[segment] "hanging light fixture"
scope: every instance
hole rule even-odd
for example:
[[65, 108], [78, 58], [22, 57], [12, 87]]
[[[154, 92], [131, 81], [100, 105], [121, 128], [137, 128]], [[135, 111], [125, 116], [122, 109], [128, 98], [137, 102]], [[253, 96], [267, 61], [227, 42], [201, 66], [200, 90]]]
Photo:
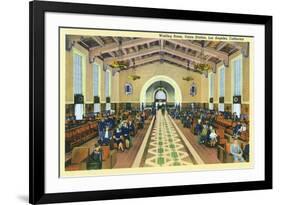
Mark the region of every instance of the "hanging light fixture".
[[132, 59], [132, 64], [133, 62], [132, 68], [133, 74], [128, 76], [128, 80], [129, 79], [134, 81], [137, 80], [141, 78], [139, 75], [136, 75], [136, 72], [135, 59]]
[[207, 71], [212, 68], [211, 67], [207, 62], [206, 64], [206, 60], [204, 58], [204, 41], [201, 41], [201, 57], [200, 55], [201, 60], [200, 60], [201, 62], [200, 63], [196, 63], [194, 66], [195, 69], [202, 71]]
[[118, 39], [118, 51], [115, 53], [117, 54], [114, 60], [113, 61], [110, 65], [112, 68], [123, 70], [123, 69], [127, 69], [129, 66], [129, 61], [125, 61], [123, 60], [122, 45], [122, 41], [119, 37]]
[[[188, 76], [181, 78], [186, 81], [190, 81], [194, 79], [192, 78], [194, 77]], [[191, 61], [187, 60], [187, 71], [190, 70], [190, 62]]]

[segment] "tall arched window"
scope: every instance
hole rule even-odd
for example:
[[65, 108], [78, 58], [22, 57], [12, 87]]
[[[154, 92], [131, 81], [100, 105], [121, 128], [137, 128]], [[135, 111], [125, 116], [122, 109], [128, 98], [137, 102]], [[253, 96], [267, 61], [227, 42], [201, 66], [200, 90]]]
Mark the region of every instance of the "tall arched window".
[[239, 58], [235, 60], [234, 59], [233, 66], [233, 95], [236, 96], [241, 96], [242, 92], [241, 93], [242, 89], [242, 60], [243, 59]]
[[214, 73], [210, 73], [209, 76], [209, 109], [212, 110], [214, 109], [213, 106], [214, 90]]
[[[100, 95], [100, 66], [96, 63], [94, 63], [93, 66], [93, 93], [94, 99], [98, 99]], [[100, 112], [100, 102], [95, 102], [94, 100], [94, 111], [95, 113]]]
[[74, 49], [73, 52], [73, 85], [74, 103], [74, 107], [75, 119], [78, 120], [82, 120], [83, 118], [84, 109], [83, 94], [83, 61], [84, 59], [81, 53], [78, 51]]
[[111, 105], [110, 101], [111, 91], [110, 87], [111, 85], [111, 72], [108, 68], [105, 72], [105, 89], [106, 105], [106, 111], [110, 111], [111, 109]]
[[[220, 99], [224, 99], [225, 93], [225, 67], [222, 67], [219, 71], [219, 95]], [[224, 102], [221, 102], [220, 100], [219, 105], [218, 107], [219, 111], [223, 112], [224, 110]]]
[[214, 97], [214, 73], [210, 73], [209, 78], [209, 97], [212, 98]]
[[[235, 59], [233, 60], [232, 69], [233, 90], [233, 98], [235, 98], [236, 99], [234, 103], [233, 101], [232, 111], [233, 113], [236, 112], [237, 116], [240, 116], [241, 112], [242, 87], [242, 54]], [[238, 100], [237, 99], [240, 99], [240, 101]]]
[[77, 94], [82, 94], [82, 63], [82, 56], [76, 53], [74, 53], [74, 57], [73, 70], [73, 77], [74, 95]]

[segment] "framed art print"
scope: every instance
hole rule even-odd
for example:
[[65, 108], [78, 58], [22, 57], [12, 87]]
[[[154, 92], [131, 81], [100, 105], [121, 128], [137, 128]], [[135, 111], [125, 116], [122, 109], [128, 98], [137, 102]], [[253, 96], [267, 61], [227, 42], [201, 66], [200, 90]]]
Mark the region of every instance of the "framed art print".
[[35, 1], [30, 3], [30, 204], [43, 203], [82, 201], [143, 197], [264, 189], [272, 189], [272, 17], [268, 16], [144, 8]]

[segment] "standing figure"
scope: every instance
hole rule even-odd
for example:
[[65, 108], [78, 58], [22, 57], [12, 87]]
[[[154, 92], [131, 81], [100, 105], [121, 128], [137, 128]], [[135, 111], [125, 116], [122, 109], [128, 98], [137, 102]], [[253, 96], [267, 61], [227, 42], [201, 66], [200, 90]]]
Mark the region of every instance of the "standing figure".
[[98, 127], [99, 141], [101, 141], [104, 135], [106, 124], [104, 120], [104, 118], [102, 118], [100, 122], [99, 120]]
[[109, 145], [110, 139], [111, 141], [112, 136], [111, 132], [109, 130], [109, 126], [106, 126], [106, 128], [104, 134], [101, 139], [101, 144], [104, 145]]
[[241, 128], [242, 126], [240, 122], [237, 122], [237, 123], [233, 129], [233, 136], [236, 140], [241, 134]]
[[163, 105], [161, 108], [162, 115], [165, 115], [165, 109]]
[[133, 120], [129, 120], [128, 124], [129, 132], [130, 136], [133, 137], [135, 136], [135, 127], [133, 122], [131, 121]]
[[114, 141], [117, 145], [117, 149], [123, 151], [124, 151], [122, 137], [122, 132], [120, 128], [118, 127], [117, 126], [115, 133], [113, 137]]
[[131, 143], [131, 139], [130, 137], [128, 125], [126, 121], [124, 121], [121, 129], [122, 131], [122, 135], [124, 138], [125, 144], [125, 148], [128, 149], [130, 148]]
[[217, 135], [215, 131], [215, 129], [211, 128], [211, 132], [209, 136], [210, 140], [210, 146], [214, 147], [216, 145], [217, 141]]

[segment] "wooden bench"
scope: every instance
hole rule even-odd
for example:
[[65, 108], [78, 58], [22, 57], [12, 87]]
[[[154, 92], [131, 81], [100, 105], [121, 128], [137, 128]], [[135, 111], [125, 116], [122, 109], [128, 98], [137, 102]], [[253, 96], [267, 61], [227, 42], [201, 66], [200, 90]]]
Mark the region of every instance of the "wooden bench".
[[219, 145], [217, 147], [217, 156], [219, 160], [223, 163], [231, 163], [235, 160], [234, 159], [232, 155], [231, 153], [230, 155], [230, 145], [231, 144], [227, 143], [223, 146]]
[[78, 146], [84, 143], [97, 136], [98, 135], [97, 126], [97, 122], [90, 122], [82, 125], [65, 131], [65, 148], [66, 152], [68, 152], [72, 150], [73, 148]]
[[87, 161], [88, 158], [90, 154], [90, 149], [87, 147], [75, 147], [72, 151], [71, 161], [70, 165], [66, 166], [66, 171], [84, 170], [86, 169]]

